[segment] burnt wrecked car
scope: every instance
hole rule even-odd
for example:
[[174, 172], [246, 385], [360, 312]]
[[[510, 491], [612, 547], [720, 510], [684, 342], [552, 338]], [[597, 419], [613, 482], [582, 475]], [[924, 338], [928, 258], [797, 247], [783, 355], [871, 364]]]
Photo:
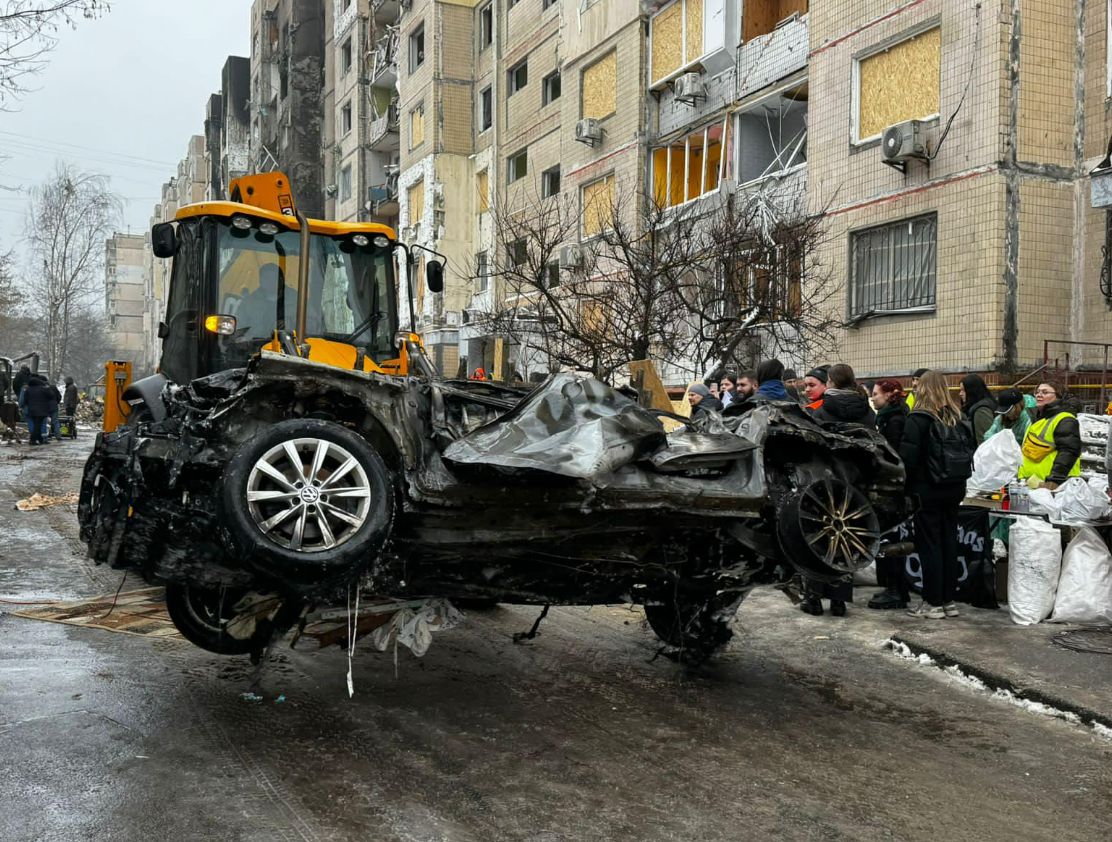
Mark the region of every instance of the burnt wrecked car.
[[[667, 433], [661, 415], [597, 380], [574, 374], [555, 374], [529, 393], [488, 382], [440, 379], [431, 373], [401, 376], [344, 369], [266, 350], [241, 367], [178, 385], [161, 376], [146, 381], [126, 427], [99, 435], [84, 474], [79, 510], [82, 536], [96, 562], [139, 572], [148, 582], [165, 584], [171, 616], [185, 638], [209, 650], [230, 653], [251, 652], [296, 623], [313, 604], [327, 603], [356, 582], [366, 594], [395, 598], [439, 597], [535, 605], [642, 604], [650, 627], [664, 642], [702, 658], [730, 639], [729, 622], [754, 585], [784, 581], [797, 571], [824, 582], [843, 579], [875, 559], [883, 536], [906, 519], [903, 465], [880, 436], [859, 426], [821, 426], [794, 403], [770, 403], [733, 419], [715, 415]], [[251, 594], [272, 594], [278, 600], [263, 620], [236, 630], [235, 613], [254, 603]]]

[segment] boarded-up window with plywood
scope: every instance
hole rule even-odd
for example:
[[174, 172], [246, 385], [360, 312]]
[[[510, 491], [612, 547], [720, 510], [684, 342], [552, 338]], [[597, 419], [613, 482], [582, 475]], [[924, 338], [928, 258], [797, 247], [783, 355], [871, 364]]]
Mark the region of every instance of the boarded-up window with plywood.
[[586, 118], [603, 119], [616, 112], [616, 50], [611, 52], [588, 67], [583, 71], [581, 81], [581, 117]]
[[906, 120], [928, 118], [940, 113], [940, 28], [934, 28], [899, 43], [883, 51], [859, 60], [858, 67], [856, 140], [862, 140], [878, 136], [888, 127]]
[[422, 222], [425, 199], [425, 185], [423, 179], [409, 187], [407, 192], [409, 212], [410, 225], [416, 225]]
[[613, 217], [615, 201], [614, 182], [613, 176], [608, 176], [584, 186], [582, 190], [582, 207], [583, 235], [588, 238], [594, 236], [609, 227]]
[[423, 103], [410, 112], [410, 149], [416, 148], [425, 140], [425, 109]]
[[662, 206], [676, 206], [716, 191], [722, 178], [731, 176], [731, 162], [730, 123], [710, 125], [672, 143], [654, 150], [651, 161], [655, 200]]
[[656, 84], [697, 62], [705, 53], [704, 24], [704, 0], [677, 0], [660, 11], [650, 21], [650, 60], [651, 64], [650, 83]]
[[476, 175], [476, 182], [479, 204], [479, 212], [483, 213], [487, 212], [489, 205], [489, 169], [484, 169]]

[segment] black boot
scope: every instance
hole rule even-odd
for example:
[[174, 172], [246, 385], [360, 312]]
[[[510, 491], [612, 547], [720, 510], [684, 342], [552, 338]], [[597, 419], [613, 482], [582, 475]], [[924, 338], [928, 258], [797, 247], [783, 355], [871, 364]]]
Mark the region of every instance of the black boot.
[[845, 601], [832, 599], [831, 602], [831, 615], [837, 617], [844, 617], [847, 613], [846, 605]]
[[906, 608], [908, 604], [908, 600], [907, 596], [900, 593], [898, 588], [891, 586], [883, 592], [877, 594], [868, 602], [868, 607], [874, 609], [902, 609]]
[[804, 612], [816, 616], [822, 616], [824, 612], [821, 599], [815, 598], [805, 598], [800, 604], [800, 609]]

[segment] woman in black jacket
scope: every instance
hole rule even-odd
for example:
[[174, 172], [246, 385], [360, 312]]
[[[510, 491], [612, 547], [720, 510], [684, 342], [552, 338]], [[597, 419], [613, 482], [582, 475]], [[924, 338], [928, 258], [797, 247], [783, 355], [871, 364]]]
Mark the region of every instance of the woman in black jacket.
[[825, 423], [837, 422], [846, 423], [856, 423], [872, 427], [875, 422], [875, 417], [864, 391], [857, 385], [853, 369], [847, 364], [838, 364], [831, 367], [828, 372], [828, 381], [822, 404], [814, 413], [814, 418]]
[[962, 413], [965, 418], [973, 427], [975, 442], [980, 443], [984, 440], [984, 436], [995, 420], [996, 401], [992, 396], [982, 378], [974, 373], [962, 378], [959, 392], [962, 408]]
[[[877, 411], [876, 421], [878, 430], [892, 448], [898, 453], [903, 439], [908, 411], [902, 386], [897, 379], [880, 379], [873, 385], [872, 402]], [[910, 597], [908, 584], [904, 574], [904, 559], [900, 557], [879, 557], [876, 562], [878, 584], [885, 585], [885, 590], [875, 595], [867, 604], [870, 609], [902, 609], [907, 607]]]
[[54, 398], [51, 387], [37, 376], [32, 376], [22, 393], [20, 402], [24, 409], [28, 422], [31, 446], [44, 444], [43, 436], [46, 431], [46, 423], [53, 413], [57, 411], [57, 402]]
[[902, 386], [898, 380], [887, 378], [876, 381], [873, 387], [872, 402], [877, 411], [876, 420], [877, 429], [892, 448], [898, 452], [902, 439], [908, 413], [909, 412]]
[[915, 543], [922, 571], [922, 602], [907, 612], [913, 616], [930, 619], [957, 617], [959, 613], [955, 600], [959, 572], [957, 519], [960, 506], [965, 494], [965, 480], [939, 481], [932, 473], [929, 461], [930, 453], [951, 432], [964, 437], [971, 462], [973, 446], [972, 434], [964, 424], [961, 413], [948, 388], [944, 374], [930, 370], [920, 381], [914, 408], [906, 420], [900, 454], [906, 472], [907, 492], [918, 497], [921, 507], [914, 517]]

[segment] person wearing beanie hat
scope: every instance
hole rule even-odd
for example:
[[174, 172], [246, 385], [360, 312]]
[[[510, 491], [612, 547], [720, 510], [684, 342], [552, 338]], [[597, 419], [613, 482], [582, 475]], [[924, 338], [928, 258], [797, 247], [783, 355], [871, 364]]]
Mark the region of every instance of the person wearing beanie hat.
[[790, 399], [800, 402], [800, 397], [799, 390], [801, 383], [795, 370], [790, 368], [785, 370], [783, 378], [786, 391]]
[[721, 412], [722, 408], [721, 402], [711, 395], [709, 387], [702, 383], [695, 383], [690, 386], [686, 397], [692, 408], [692, 419], [696, 418], [700, 414], [711, 411]]
[[808, 402], [805, 406], [807, 410], [814, 412], [821, 408], [827, 385], [828, 373], [828, 366], [817, 366], [808, 371], [804, 378], [805, 397]]
[[783, 382], [784, 366], [780, 361], [774, 359], [760, 363], [757, 369], [758, 395], [767, 400], [787, 400], [788, 396]]

